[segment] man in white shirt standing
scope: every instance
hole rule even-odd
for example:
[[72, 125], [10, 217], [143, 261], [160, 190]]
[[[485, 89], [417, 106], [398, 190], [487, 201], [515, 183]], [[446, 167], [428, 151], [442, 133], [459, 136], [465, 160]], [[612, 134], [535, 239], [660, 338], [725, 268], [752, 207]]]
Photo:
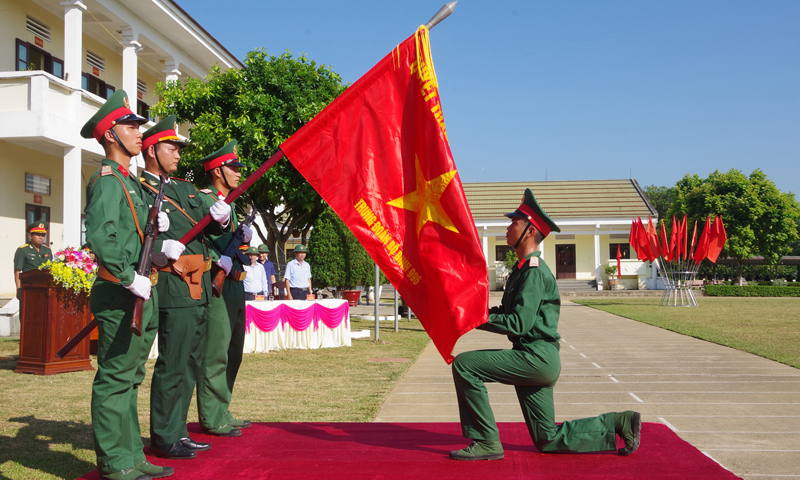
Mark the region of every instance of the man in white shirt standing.
[[288, 263], [285, 270], [284, 279], [288, 296], [288, 300], [306, 300], [311, 291], [311, 272], [310, 265], [304, 261], [307, 253], [307, 248], [301, 244], [295, 247], [293, 251], [295, 259]]
[[258, 257], [258, 251], [256, 247], [249, 247], [245, 253], [251, 259], [251, 264], [243, 266], [246, 275], [243, 282], [245, 293], [245, 301], [255, 300], [256, 295], [264, 295], [268, 287], [268, 280], [263, 265], [257, 261]]

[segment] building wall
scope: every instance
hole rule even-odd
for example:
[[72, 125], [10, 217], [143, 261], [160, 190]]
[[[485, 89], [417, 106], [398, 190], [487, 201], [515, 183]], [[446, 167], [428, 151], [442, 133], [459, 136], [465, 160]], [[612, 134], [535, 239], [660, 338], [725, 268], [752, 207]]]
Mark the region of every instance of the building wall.
[[16, 37], [35, 45], [35, 34], [26, 29], [26, 16], [28, 15], [50, 27], [51, 31], [51, 41], [45, 40], [42, 49], [54, 56], [63, 60], [64, 54], [64, 39], [63, 18], [58, 18], [29, 0], [0, 0], [0, 52], [0, 71], [16, 71], [16, 52], [15, 41]]
[[9, 143], [0, 141], [0, 165], [3, 165], [3, 173], [0, 177], [0, 190], [2, 197], [0, 204], [0, 224], [4, 225], [0, 233], [0, 271], [4, 273], [0, 278], [0, 296], [4, 297], [15, 296], [15, 287], [13, 276], [13, 257], [17, 248], [27, 242], [26, 232], [25, 204], [34, 204], [34, 194], [25, 192], [25, 173], [33, 173], [51, 178], [51, 195], [42, 197], [42, 206], [49, 207], [51, 216], [48, 241], [53, 242], [51, 248], [58, 249], [62, 248], [62, 215], [63, 189], [62, 158], [48, 155]]

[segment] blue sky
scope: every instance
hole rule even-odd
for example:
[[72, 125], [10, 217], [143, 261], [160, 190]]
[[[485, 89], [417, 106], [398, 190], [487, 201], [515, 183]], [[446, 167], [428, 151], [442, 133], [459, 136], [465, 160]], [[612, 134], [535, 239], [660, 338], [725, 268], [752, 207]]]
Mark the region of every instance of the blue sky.
[[[713, 170], [739, 169], [747, 174], [760, 167], [782, 191], [800, 191], [800, 0], [597, 1], [494, 1], [460, 0], [453, 15], [431, 31], [431, 45], [451, 148], [463, 182], [569, 180], [635, 178], [643, 185], [673, 186], [686, 172], [706, 177]], [[178, 0], [179, 4], [239, 59], [257, 46], [277, 55], [288, 49], [330, 66], [351, 84], [445, 4], [444, 0], [364, 1], [360, 0], [287, 2], [228, 0], [223, 4], [209, 0]]]

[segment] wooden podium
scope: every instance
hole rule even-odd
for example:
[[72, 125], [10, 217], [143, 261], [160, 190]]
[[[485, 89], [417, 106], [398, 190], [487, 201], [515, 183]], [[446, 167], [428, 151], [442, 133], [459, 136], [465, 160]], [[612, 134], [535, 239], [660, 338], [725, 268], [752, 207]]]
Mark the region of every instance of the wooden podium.
[[49, 271], [32, 270], [20, 274], [21, 287], [20, 312], [21, 331], [20, 336], [20, 351], [15, 372], [42, 375], [49, 375], [67, 372], [93, 370], [90, 359], [90, 343], [87, 338], [62, 359], [57, 358], [55, 353], [92, 320], [87, 295], [77, 295], [54, 283]]

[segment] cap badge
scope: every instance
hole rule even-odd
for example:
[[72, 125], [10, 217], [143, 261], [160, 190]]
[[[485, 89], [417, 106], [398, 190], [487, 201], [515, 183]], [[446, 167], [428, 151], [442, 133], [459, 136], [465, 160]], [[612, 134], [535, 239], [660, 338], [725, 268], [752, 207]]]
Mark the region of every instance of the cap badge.
[[123, 101], [126, 108], [130, 109], [130, 105], [127, 97], [123, 97]]
[[176, 121], [174, 125], [174, 129], [177, 133], [178, 129], [178, 124]]
[[40, 228], [44, 228], [44, 224], [42, 223], [41, 223], [37, 226]]
[[236, 154], [237, 154], [237, 147], [235, 144], [233, 147], [233, 153]]

